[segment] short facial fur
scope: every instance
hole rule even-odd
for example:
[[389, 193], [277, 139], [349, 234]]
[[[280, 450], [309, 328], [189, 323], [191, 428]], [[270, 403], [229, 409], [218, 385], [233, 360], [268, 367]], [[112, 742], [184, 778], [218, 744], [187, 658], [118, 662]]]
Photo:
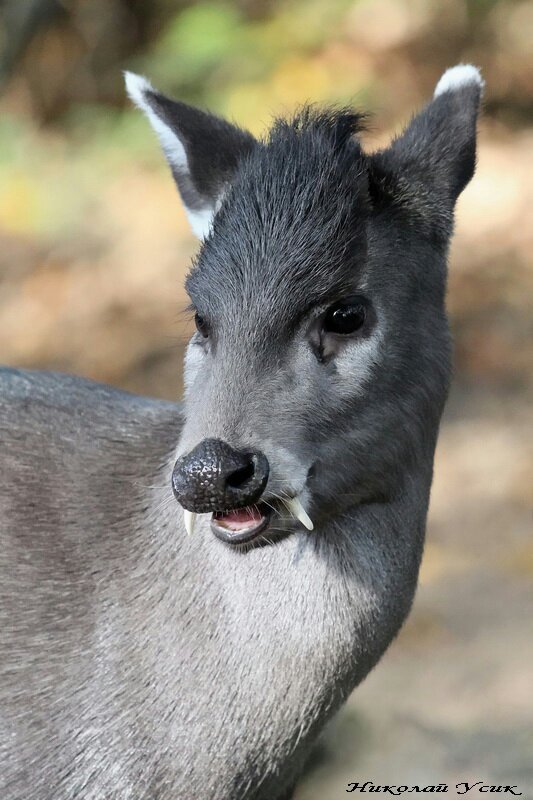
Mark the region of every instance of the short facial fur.
[[[194, 308], [210, 330], [207, 339], [197, 332], [189, 345], [185, 370], [187, 418], [178, 453], [183, 453], [208, 436], [239, 446], [263, 449], [271, 464], [271, 479], [264, 498], [272, 500], [278, 492], [301, 495], [311, 516], [321, 520], [358, 502], [385, 498], [398, 490], [410, 464], [430, 463], [449, 378], [450, 346], [444, 307], [446, 260], [455, 200], [473, 173], [475, 158], [475, 128], [482, 84], [476, 69], [463, 65], [447, 71], [433, 98], [389, 148], [372, 156], [363, 152], [357, 137], [363, 118], [348, 110], [317, 111], [307, 106], [291, 120], [277, 120], [266, 139], [257, 142], [241, 130], [158, 95], [144, 79], [127, 76], [130, 95], [146, 112], [159, 135], [196, 231], [202, 218], [204, 242], [186, 285]], [[362, 296], [369, 306], [365, 326], [354, 337], [320, 337], [320, 321], [329, 307], [349, 296]]]

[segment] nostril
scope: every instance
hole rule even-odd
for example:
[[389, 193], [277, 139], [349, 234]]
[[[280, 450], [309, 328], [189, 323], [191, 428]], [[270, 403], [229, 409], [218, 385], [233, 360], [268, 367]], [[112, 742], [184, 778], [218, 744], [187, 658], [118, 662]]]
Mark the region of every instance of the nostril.
[[205, 513], [243, 507], [255, 503], [264, 491], [269, 475], [269, 464], [265, 455], [258, 451], [237, 451], [222, 440], [204, 439], [193, 450], [177, 459], [172, 476], [172, 488], [177, 501], [187, 510], [196, 513]]
[[255, 470], [255, 466], [253, 461], [250, 461], [249, 463], [226, 476], [226, 485], [233, 488], [237, 488], [248, 482], [253, 477]]

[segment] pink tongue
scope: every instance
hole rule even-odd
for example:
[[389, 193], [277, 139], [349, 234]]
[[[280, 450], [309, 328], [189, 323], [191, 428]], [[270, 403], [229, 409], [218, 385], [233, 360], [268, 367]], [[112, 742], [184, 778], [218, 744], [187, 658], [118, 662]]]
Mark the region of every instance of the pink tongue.
[[245, 508], [237, 509], [221, 514], [216, 514], [215, 517], [219, 525], [228, 529], [236, 531], [252, 527], [261, 522], [263, 516], [257, 507]]

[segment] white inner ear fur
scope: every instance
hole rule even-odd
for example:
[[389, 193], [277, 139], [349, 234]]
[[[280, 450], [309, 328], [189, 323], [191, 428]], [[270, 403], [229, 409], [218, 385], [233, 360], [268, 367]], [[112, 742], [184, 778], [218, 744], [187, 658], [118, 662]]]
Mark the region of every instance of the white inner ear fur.
[[481, 76], [479, 69], [470, 64], [460, 64], [446, 70], [437, 83], [434, 93], [434, 98], [448, 91], [455, 91], [469, 84], [477, 84], [482, 90], [484, 86], [484, 82]]
[[[168, 125], [154, 111], [146, 97], [146, 92], [155, 91], [149, 80], [142, 76], [126, 71], [124, 75], [127, 93], [134, 104], [145, 114], [158, 137], [166, 157], [171, 166], [178, 172], [188, 174], [189, 172], [187, 156], [185, 149], [180, 139]], [[207, 205], [201, 209], [192, 209], [184, 203], [184, 207], [192, 229], [195, 235], [202, 240], [210, 234], [213, 220], [218, 206]]]

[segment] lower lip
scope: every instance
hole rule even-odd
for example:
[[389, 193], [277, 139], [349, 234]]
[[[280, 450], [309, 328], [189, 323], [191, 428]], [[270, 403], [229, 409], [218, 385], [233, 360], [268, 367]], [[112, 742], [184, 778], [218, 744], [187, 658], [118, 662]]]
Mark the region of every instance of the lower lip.
[[249, 528], [245, 528], [238, 530], [232, 530], [219, 524], [215, 516], [211, 520], [211, 531], [222, 541], [229, 544], [240, 545], [250, 543], [261, 536], [268, 526], [270, 521], [270, 511], [265, 511], [261, 520]]

